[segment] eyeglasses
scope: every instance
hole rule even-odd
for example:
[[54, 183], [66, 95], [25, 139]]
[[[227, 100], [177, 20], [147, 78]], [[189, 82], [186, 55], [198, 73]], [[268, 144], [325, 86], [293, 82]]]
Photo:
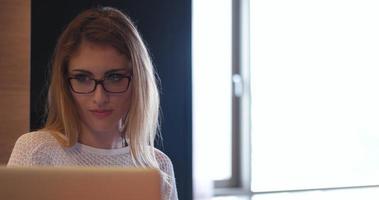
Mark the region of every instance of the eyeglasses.
[[77, 75], [68, 78], [69, 84], [72, 91], [79, 94], [87, 94], [91, 93], [95, 91], [98, 84], [102, 85], [103, 88], [106, 92], [111, 93], [122, 93], [127, 91], [129, 87], [132, 76], [130, 75], [127, 76], [118, 74], [115, 74], [107, 76], [105, 78], [100, 80], [92, 78], [87, 75]]

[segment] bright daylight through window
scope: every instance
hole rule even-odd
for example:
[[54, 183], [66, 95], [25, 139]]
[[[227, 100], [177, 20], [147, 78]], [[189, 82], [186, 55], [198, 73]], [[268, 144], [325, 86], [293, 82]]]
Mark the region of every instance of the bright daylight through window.
[[232, 71], [231, 66], [231, 0], [210, 0], [206, 1], [198, 0], [193, 0], [193, 7], [193, 90], [194, 144], [195, 160], [194, 162], [199, 164], [201, 169], [205, 173], [201, 176], [208, 176], [213, 180], [222, 180], [229, 179], [231, 176], [231, 98], [232, 91], [231, 86]]
[[305, 1], [301, 0], [252, 0], [250, 10], [251, 43], [252, 117], [252, 190], [256, 192], [268, 191], [309, 189], [375, 185], [379, 185], [379, 73], [379, 28], [378, 24], [379, 14], [379, 2], [374, 0], [354, 0], [350, 1], [332, 0]]
[[[341, 191], [334, 199], [349, 199], [367, 194], [379, 198], [379, 147], [379, 24], [379, 2], [375, 0], [317, 0], [263, 0], [209, 1], [193, 0], [193, 93], [194, 125], [194, 171], [201, 169], [205, 178], [211, 176], [213, 180], [224, 180], [233, 177], [233, 166], [242, 165], [236, 170], [241, 170], [241, 181], [247, 173], [249, 189], [239, 191], [245, 194], [253, 194], [254, 200], [264, 200], [259, 194], [269, 194], [274, 195], [284, 191], [288, 195], [295, 191], [312, 192], [312, 199], [333, 199], [328, 192], [329, 197], [323, 196], [325, 191]], [[248, 120], [248, 128], [235, 135], [233, 131], [233, 115], [232, 84], [235, 55], [247, 53], [250, 61], [249, 67], [240, 73], [248, 99], [247, 103], [250, 108], [241, 110], [238, 121]], [[230, 13], [235, 2], [240, 2], [240, 10], [248, 9], [249, 22], [232, 20], [232, 16], [243, 16], [243, 13]], [[240, 151], [237, 155], [232, 152], [234, 141], [240, 141], [245, 131], [249, 134], [251, 143], [237, 143], [252, 152]], [[240, 45], [234, 46], [235, 28], [239, 29]], [[247, 155], [249, 162], [239, 162]], [[250, 44], [249, 48], [243, 47]]]

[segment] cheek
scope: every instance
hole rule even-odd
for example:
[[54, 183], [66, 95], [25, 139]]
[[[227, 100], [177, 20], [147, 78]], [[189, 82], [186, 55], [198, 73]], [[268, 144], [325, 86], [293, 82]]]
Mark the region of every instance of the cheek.
[[72, 97], [74, 104], [79, 111], [83, 110], [85, 103], [85, 99], [81, 96], [77, 96], [76, 94], [72, 94]]
[[128, 93], [120, 99], [120, 105], [119, 105], [123, 113], [127, 113], [129, 110], [131, 103], [132, 97], [131, 99], [131, 94], [128, 90]]

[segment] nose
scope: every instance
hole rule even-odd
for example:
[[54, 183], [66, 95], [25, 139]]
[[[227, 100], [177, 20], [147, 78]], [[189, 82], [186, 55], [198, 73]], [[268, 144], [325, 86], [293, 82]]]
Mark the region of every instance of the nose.
[[102, 106], [108, 103], [109, 101], [109, 96], [105, 90], [104, 89], [102, 85], [103, 84], [98, 84], [96, 87], [96, 88], [93, 94], [93, 102], [99, 106]]

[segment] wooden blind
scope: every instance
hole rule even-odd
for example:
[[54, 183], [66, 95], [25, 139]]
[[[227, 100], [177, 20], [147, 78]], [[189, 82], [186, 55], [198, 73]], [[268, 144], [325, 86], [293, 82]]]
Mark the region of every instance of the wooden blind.
[[2, 0], [0, 8], [0, 95], [0, 164], [5, 164], [7, 163], [14, 144], [18, 137], [29, 130], [29, 110], [30, 66], [30, 39], [31, 11], [30, 0]]

